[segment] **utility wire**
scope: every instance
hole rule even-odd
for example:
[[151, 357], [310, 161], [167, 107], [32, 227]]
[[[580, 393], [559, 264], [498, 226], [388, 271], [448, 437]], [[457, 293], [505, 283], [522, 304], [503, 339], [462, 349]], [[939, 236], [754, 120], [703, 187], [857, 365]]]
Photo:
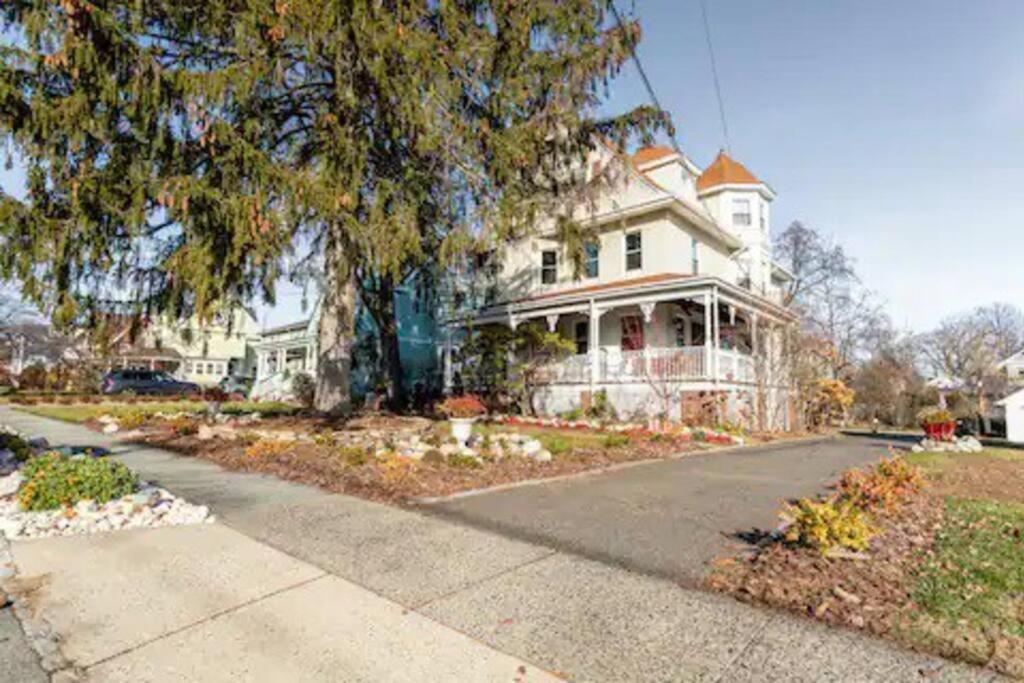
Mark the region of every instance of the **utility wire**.
[[713, 45], [709, 22], [707, 9], [705, 0], [700, 0], [703, 21], [707, 46], [709, 54], [714, 86], [717, 99], [724, 140], [726, 150], [730, 151], [730, 141], [724, 104]]
[[[636, 66], [648, 95], [653, 105], [663, 115], [667, 115], [660, 102], [635, 49], [635, 45], [630, 44], [630, 54]], [[608, 4], [620, 29], [625, 34], [626, 30], [624, 22], [614, 0]], [[674, 133], [670, 137], [670, 141], [674, 151], [682, 157], [685, 156], [682, 151]]]

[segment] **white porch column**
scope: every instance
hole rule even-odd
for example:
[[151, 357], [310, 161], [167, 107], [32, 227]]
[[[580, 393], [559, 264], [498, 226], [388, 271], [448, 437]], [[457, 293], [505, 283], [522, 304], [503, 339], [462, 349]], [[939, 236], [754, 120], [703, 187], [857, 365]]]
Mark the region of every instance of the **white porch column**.
[[718, 293], [717, 288], [714, 288], [712, 297], [713, 303], [712, 307], [713, 327], [714, 343], [713, 364], [714, 372], [713, 377], [716, 384], [718, 383], [720, 375], [720, 357], [721, 353], [720, 340], [720, 317]]
[[712, 297], [709, 289], [704, 295], [704, 375], [711, 378], [713, 369], [712, 358], [712, 313], [711, 309], [712, 303]]
[[451, 331], [448, 330], [445, 336], [443, 355], [443, 392], [446, 396], [452, 394], [453, 384], [452, 351]]
[[590, 389], [593, 396], [596, 386], [600, 381], [600, 318], [604, 311], [598, 309], [594, 301], [591, 299], [589, 310], [588, 348], [590, 369]]
[[281, 372], [285, 369], [285, 365], [286, 353], [283, 347], [277, 350], [277, 372]]

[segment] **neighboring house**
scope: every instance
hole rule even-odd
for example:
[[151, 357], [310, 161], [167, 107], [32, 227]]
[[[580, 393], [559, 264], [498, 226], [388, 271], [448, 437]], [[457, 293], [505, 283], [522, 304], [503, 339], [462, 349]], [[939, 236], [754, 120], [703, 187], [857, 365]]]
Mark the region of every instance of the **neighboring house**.
[[260, 339], [258, 324], [253, 314], [242, 306], [229, 313], [217, 316], [208, 323], [200, 324], [197, 318], [182, 322], [160, 319], [145, 325], [135, 344], [126, 346], [117, 351], [113, 360], [123, 366], [139, 366], [165, 370], [180, 379], [208, 386], [216, 385], [224, 377], [254, 377], [256, 373], [254, 346]]
[[1021, 389], [995, 404], [1005, 409], [1006, 438], [1010, 441], [1017, 443], [1024, 444], [1024, 389]]
[[1000, 363], [999, 368], [1005, 370], [1007, 378], [1010, 384], [1015, 385], [1024, 385], [1024, 350], [1021, 350]]
[[446, 385], [456, 379], [458, 331], [489, 325], [541, 324], [575, 342], [576, 355], [551, 366], [537, 403], [547, 413], [558, 413], [585, 406], [602, 390], [621, 415], [666, 413], [675, 419], [709, 396], [725, 403], [725, 416], [782, 428], [789, 427], [794, 414], [783, 361], [783, 329], [796, 320], [782, 305], [783, 286], [792, 276], [771, 260], [771, 188], [722, 151], [703, 171], [668, 147], [643, 148], [629, 158], [603, 146], [587, 163], [591, 183], [613, 178], [602, 191], [575, 210], [574, 218], [596, 230], [596, 238], [586, 246], [583, 279], [575, 279], [571, 260], [556, 236], [554, 217], [533, 236], [506, 246], [494, 258], [493, 301], [454, 323], [444, 356]]
[[71, 337], [57, 332], [47, 323], [17, 323], [0, 328], [0, 339], [3, 343], [0, 357], [13, 375], [19, 375], [25, 368], [35, 365], [41, 365], [49, 369], [61, 362], [75, 363], [81, 361], [84, 355], [80, 346]]
[[[395, 292], [395, 308], [405, 388], [411, 393], [439, 391], [441, 386], [440, 371], [441, 344], [437, 315], [438, 304], [434, 292], [417, 286], [417, 279], [413, 277]], [[315, 375], [318, 355], [318, 334], [321, 306], [319, 300], [307, 319], [265, 330], [254, 347], [257, 372], [252, 397], [280, 399], [292, 397], [291, 380], [298, 371]], [[382, 375], [378, 366], [377, 329], [371, 315], [357, 303], [356, 320], [356, 335], [351, 348], [352, 356], [351, 393], [354, 398], [359, 399], [376, 390], [376, 379]]]

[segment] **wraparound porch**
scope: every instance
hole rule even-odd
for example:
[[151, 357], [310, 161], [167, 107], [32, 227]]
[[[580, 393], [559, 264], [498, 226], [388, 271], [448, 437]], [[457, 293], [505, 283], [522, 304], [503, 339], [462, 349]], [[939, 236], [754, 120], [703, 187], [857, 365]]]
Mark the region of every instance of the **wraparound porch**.
[[[515, 330], [520, 325], [542, 325], [574, 343], [576, 354], [544, 363], [535, 375], [535, 382], [550, 389], [550, 412], [578, 407], [600, 390], [629, 404], [628, 411], [665, 412], [665, 405], [690, 392], [745, 392], [750, 403], [765, 402], [752, 396], [755, 392], [782, 387], [787, 383], [779, 362], [781, 330], [794, 321], [792, 315], [767, 301], [717, 279], [667, 275], [655, 281], [606, 289], [594, 288], [557, 292], [530, 300], [491, 307], [453, 327], [470, 334], [486, 325], [505, 325]], [[444, 352], [445, 386], [450, 390], [459, 383], [458, 333], [449, 335]], [[762, 415], [766, 409], [763, 405], [752, 410]]]

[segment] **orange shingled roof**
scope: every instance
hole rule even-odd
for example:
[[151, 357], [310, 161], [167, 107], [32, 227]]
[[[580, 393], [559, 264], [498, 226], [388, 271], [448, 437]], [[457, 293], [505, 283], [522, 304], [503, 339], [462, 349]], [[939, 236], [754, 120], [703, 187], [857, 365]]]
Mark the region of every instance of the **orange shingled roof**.
[[667, 272], [618, 280], [604, 283], [564, 289], [539, 294], [517, 300], [513, 303], [530, 302], [558, 297], [598, 292], [617, 288], [653, 284], [692, 277], [685, 274]]
[[758, 185], [763, 184], [747, 168], [727, 155], [724, 151], [720, 151], [717, 157], [703, 172], [697, 180], [697, 187], [700, 192], [720, 185], [735, 184], [747, 184]]
[[677, 154], [674, 150], [665, 146], [654, 146], [652, 147], [645, 147], [638, 150], [632, 157], [634, 164], [639, 165], [645, 164], [668, 156]]

